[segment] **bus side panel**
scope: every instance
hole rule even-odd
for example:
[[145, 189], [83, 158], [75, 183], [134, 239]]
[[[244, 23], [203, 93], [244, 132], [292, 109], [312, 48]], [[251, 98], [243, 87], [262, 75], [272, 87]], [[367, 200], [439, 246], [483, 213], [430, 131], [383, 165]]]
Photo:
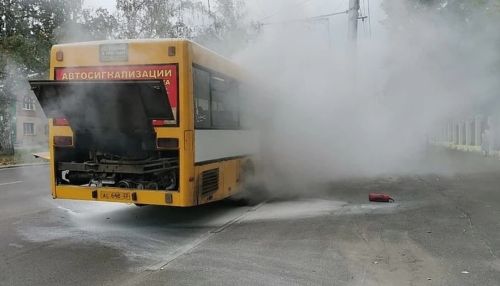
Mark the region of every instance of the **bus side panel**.
[[207, 130], [197, 129], [195, 132], [195, 162], [197, 163], [207, 161], [223, 160], [223, 158], [231, 158], [235, 157], [246, 156], [257, 153], [259, 149], [259, 137], [257, 131], [247, 130], [219, 130], [213, 129]]
[[179, 97], [180, 119], [179, 131], [183, 133], [179, 139], [180, 146], [180, 170], [179, 187], [181, 198], [184, 206], [191, 206], [197, 204], [197, 198], [194, 194], [194, 178], [195, 180], [194, 166], [193, 127], [193, 120], [192, 115], [193, 109], [192, 86], [191, 53], [188, 43], [184, 42], [179, 48], [178, 53], [181, 58], [179, 62]]
[[[203, 204], [215, 201], [224, 198], [220, 191], [222, 190], [223, 182], [223, 171], [222, 166], [220, 162], [207, 164], [195, 166], [196, 180], [196, 190], [198, 198], [198, 204]], [[218, 174], [217, 177], [217, 184], [215, 188], [210, 188], [213, 186], [205, 186], [203, 179], [204, 175], [207, 175], [214, 172]]]
[[[198, 200], [199, 204], [203, 204], [227, 198], [237, 193], [240, 189], [239, 182], [240, 184], [240, 171], [241, 159], [233, 159], [231, 160], [221, 161], [203, 165], [196, 166], [196, 187], [198, 194]], [[204, 178], [212, 182], [212, 176], [210, 176], [214, 171], [218, 171], [218, 181], [217, 190], [209, 191], [203, 181]]]
[[181, 175], [183, 178], [180, 187], [182, 197], [185, 203], [192, 206], [198, 204], [198, 198], [195, 194], [195, 173], [194, 162], [193, 131], [184, 131], [184, 143], [183, 149], [181, 152], [181, 161], [184, 161], [183, 167], [181, 169]]
[[55, 163], [55, 156], [53, 140], [54, 133], [53, 121], [49, 119], [49, 133], [48, 140], [49, 140], [48, 144], [50, 156], [49, 167], [50, 165], [50, 179], [51, 193], [53, 198], [56, 199], [57, 197], [56, 188], [56, 184]]
[[[50, 156], [50, 160], [49, 164], [50, 168], [50, 180], [51, 192], [53, 199], [57, 199], [56, 184], [56, 175], [55, 156], [54, 143], [53, 145], [54, 132], [55, 132], [52, 119], [48, 118], [47, 117], [49, 127], [48, 144]], [[55, 52], [51, 51], [51, 58], [50, 63], [49, 78], [50, 80], [54, 80], [54, 68], [52, 67], [53, 59], [55, 56]]]
[[224, 172], [223, 171], [224, 177], [223, 192], [227, 197], [232, 195], [236, 193], [238, 190], [239, 172], [239, 168], [240, 164], [239, 163], [240, 159], [236, 160], [231, 160], [222, 162], [222, 164]]

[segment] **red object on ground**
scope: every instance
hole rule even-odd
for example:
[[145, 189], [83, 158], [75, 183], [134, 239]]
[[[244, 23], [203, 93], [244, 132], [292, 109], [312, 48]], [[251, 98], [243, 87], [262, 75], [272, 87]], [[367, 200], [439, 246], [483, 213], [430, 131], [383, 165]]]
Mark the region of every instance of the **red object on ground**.
[[386, 194], [382, 193], [370, 193], [369, 196], [369, 201], [376, 202], [394, 202], [394, 199], [390, 196]]

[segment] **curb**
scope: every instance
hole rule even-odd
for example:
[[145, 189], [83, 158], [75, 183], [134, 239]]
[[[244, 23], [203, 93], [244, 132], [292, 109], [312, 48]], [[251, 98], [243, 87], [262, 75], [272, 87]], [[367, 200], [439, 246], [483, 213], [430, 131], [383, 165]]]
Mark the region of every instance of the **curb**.
[[8, 165], [0, 166], [0, 170], [5, 169], [19, 168], [24, 167], [41, 166], [49, 165], [48, 161], [43, 163], [30, 163], [22, 164]]

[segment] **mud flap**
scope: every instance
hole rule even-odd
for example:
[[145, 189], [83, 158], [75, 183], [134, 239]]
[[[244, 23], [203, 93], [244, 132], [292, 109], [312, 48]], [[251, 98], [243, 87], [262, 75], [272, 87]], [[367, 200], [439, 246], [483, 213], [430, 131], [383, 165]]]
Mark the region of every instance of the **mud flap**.
[[44, 159], [45, 160], [50, 161], [50, 152], [47, 151], [45, 152], [32, 153], [32, 155], [36, 158]]

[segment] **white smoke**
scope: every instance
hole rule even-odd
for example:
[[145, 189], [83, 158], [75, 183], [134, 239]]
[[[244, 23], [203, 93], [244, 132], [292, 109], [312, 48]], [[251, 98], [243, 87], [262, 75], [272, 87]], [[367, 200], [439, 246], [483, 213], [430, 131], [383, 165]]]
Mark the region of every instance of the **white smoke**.
[[[457, 19], [443, 16], [438, 9], [429, 9], [417, 14], [401, 1], [385, 1], [384, 9], [392, 15], [370, 20], [374, 25], [371, 38], [361, 30], [357, 51], [347, 42], [346, 25], [330, 26], [330, 34], [317, 23], [300, 21], [264, 26], [262, 35], [244, 51], [237, 55], [237, 61], [258, 78], [255, 83], [267, 92], [255, 90], [248, 93], [254, 101], [248, 105], [257, 116], [255, 126], [261, 130], [265, 173], [273, 181], [289, 182], [291, 185], [356, 176], [373, 176], [389, 174], [427, 173], [430, 167], [422, 162], [427, 147], [427, 137], [441, 127], [443, 120], [468, 112], [493, 96], [499, 85], [490, 72], [499, 58], [489, 20], [482, 20], [476, 25], [468, 25], [468, 32], [456, 27]], [[295, 10], [288, 16], [292, 19], [304, 19], [311, 16], [304, 8], [301, 15]], [[384, 15], [380, 3], [372, 1], [372, 12], [377, 15]], [[284, 4], [280, 18], [287, 18], [286, 8], [290, 6]], [[327, 39], [333, 35], [333, 42]]]

